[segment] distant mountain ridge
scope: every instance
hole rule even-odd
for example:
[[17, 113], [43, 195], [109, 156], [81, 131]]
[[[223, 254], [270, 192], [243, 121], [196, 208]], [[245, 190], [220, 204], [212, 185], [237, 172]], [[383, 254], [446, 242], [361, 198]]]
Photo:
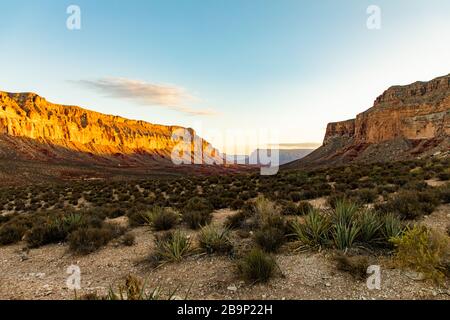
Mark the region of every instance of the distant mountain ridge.
[[290, 168], [327, 165], [338, 165], [354, 161], [369, 162], [400, 160], [431, 155], [447, 156], [450, 149], [450, 74], [425, 82], [417, 82], [403, 86], [392, 86], [375, 100], [373, 107], [359, 114], [353, 119], [328, 124], [322, 146], [304, 158], [287, 165], [286, 168]]

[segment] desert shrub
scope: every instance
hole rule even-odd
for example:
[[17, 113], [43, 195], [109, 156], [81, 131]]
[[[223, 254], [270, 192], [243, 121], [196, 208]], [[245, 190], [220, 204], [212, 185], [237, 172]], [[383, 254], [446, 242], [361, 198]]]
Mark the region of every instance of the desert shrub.
[[248, 217], [249, 215], [247, 211], [241, 210], [236, 213], [227, 217], [224, 223], [224, 226], [229, 229], [233, 229], [240, 228]]
[[309, 213], [310, 211], [314, 209], [314, 208], [309, 202], [305, 201], [300, 201], [300, 203], [298, 205], [298, 214], [301, 215], [305, 215]]
[[121, 240], [123, 245], [128, 246], [133, 246], [135, 243], [135, 238], [136, 238], [134, 234], [130, 232], [129, 232], [125, 234], [124, 234]]
[[29, 247], [34, 248], [53, 243], [58, 243], [66, 240], [67, 236], [72, 232], [80, 228], [88, 226], [88, 220], [86, 220], [84, 215], [77, 213], [70, 213], [63, 215], [58, 212], [53, 212], [46, 217], [46, 219], [38, 223], [35, 223], [33, 227], [26, 233], [25, 238]]
[[298, 209], [294, 202], [288, 201], [284, 203], [283, 204], [281, 210], [281, 214], [284, 215], [297, 215], [298, 213]]
[[341, 253], [338, 253], [334, 258], [338, 270], [350, 273], [355, 279], [362, 280], [366, 277], [367, 269], [370, 265], [367, 257], [363, 256], [348, 256]]
[[275, 259], [270, 255], [259, 249], [254, 249], [244, 256], [238, 263], [237, 268], [240, 275], [247, 281], [253, 283], [264, 283], [268, 281], [274, 274], [277, 265]]
[[286, 228], [285, 222], [274, 202], [271, 201], [263, 197], [257, 197], [255, 204], [255, 213], [254, 217], [256, 224], [260, 227], [270, 226], [276, 228], [283, 230]]
[[188, 224], [190, 228], [195, 229], [193, 230], [198, 229], [210, 223], [212, 219], [212, 215], [211, 212], [199, 211], [191, 211], [183, 213], [183, 220]]
[[364, 188], [356, 191], [353, 194], [353, 198], [354, 198], [356, 202], [363, 204], [372, 203], [376, 200], [377, 196], [377, 192], [375, 191], [377, 190]]
[[438, 204], [438, 200], [434, 193], [430, 192], [425, 192], [403, 191], [396, 195], [390, 199], [385, 203], [376, 207], [383, 212], [389, 212], [397, 214], [403, 219], [410, 220], [416, 219], [428, 214], [432, 213], [435, 208]]
[[241, 199], [236, 199], [232, 202], [231, 203], [230, 207], [234, 210], [238, 210], [242, 208], [244, 206], [245, 202]]
[[19, 216], [12, 219], [8, 222], [4, 224], [0, 227], [0, 245], [6, 245], [16, 243], [21, 241], [26, 232], [33, 226], [32, 220], [27, 217]]
[[394, 260], [398, 266], [412, 269], [423, 274], [427, 277], [437, 282], [442, 282], [445, 278], [447, 270], [447, 266], [450, 258], [450, 246], [448, 238], [433, 231], [423, 226], [416, 225], [406, 230], [401, 236], [394, 237], [391, 240], [395, 247], [395, 255]]
[[450, 203], [450, 184], [446, 184], [446, 185], [440, 187], [436, 189], [436, 192], [437, 196], [441, 202], [446, 204]]
[[20, 225], [12, 224], [4, 224], [0, 229], [0, 244], [2, 245], [6, 245], [15, 243], [20, 241], [22, 238], [27, 229]]
[[230, 240], [230, 233], [229, 229], [220, 227], [213, 225], [209, 225], [204, 227], [200, 230], [199, 237], [199, 241], [200, 247], [204, 250], [209, 254], [215, 253], [224, 254], [230, 253], [233, 249], [233, 246]]
[[73, 231], [68, 237], [69, 246], [70, 250], [80, 254], [88, 254], [93, 252], [108, 244], [111, 240], [120, 236], [124, 233], [124, 229], [116, 226], [106, 224], [100, 228], [96, 227], [83, 228]]
[[128, 216], [130, 226], [133, 227], [142, 226], [147, 224], [148, 222], [146, 219], [145, 215], [142, 214], [142, 212], [134, 210], [132, 210], [127, 213], [127, 218]]
[[195, 197], [190, 199], [186, 205], [183, 210], [183, 220], [188, 224], [191, 229], [197, 229], [205, 225], [209, 224], [212, 218], [212, 207], [209, 202], [202, 198]]
[[169, 230], [175, 226], [178, 222], [179, 216], [173, 209], [169, 208], [164, 208], [157, 206], [153, 206], [150, 210], [143, 213], [143, 217], [147, 224], [151, 226], [155, 231], [164, 231]]
[[276, 252], [279, 248], [285, 241], [285, 236], [283, 230], [279, 228], [268, 225], [262, 227], [256, 231], [254, 235], [255, 241], [259, 246], [262, 250], [269, 252]]
[[289, 195], [290, 199], [294, 202], [299, 202], [302, 198], [302, 194], [298, 192], [291, 192]]
[[191, 241], [186, 234], [178, 230], [174, 231], [167, 232], [161, 235], [156, 235], [155, 243], [156, 245], [155, 253], [151, 258], [160, 265], [161, 264], [169, 262], [179, 262], [191, 252]]
[[305, 216], [304, 222], [300, 222], [297, 220], [292, 222], [291, 225], [293, 232], [293, 236], [298, 240], [305, 246], [311, 248], [319, 248], [324, 246], [329, 243], [330, 230], [331, 224], [329, 218], [321, 213], [318, 209], [312, 209], [309, 214]]

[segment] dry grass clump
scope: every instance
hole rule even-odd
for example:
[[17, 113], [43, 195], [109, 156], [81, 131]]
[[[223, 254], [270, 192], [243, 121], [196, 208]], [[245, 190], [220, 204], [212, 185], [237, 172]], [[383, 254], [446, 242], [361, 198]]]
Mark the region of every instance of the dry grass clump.
[[335, 259], [337, 269], [348, 273], [352, 275], [356, 279], [361, 280], [365, 278], [367, 273], [367, 270], [370, 264], [368, 258], [365, 256], [349, 256], [342, 253], [338, 253], [338, 254], [334, 256], [334, 261]]

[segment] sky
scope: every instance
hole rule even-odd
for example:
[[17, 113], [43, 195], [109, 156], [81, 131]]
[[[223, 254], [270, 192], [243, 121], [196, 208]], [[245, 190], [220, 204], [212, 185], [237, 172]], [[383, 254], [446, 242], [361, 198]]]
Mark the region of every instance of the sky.
[[[375, 98], [391, 85], [406, 84], [419, 80], [424, 81], [450, 73], [450, 0], [323, 0], [319, 1], [293, 0], [58, 0], [0, 0], [0, 90], [11, 92], [34, 92], [55, 103], [77, 105], [100, 112], [161, 124], [191, 127], [221, 150], [230, 153], [249, 153], [255, 148], [274, 143], [286, 147], [310, 147], [321, 143], [328, 122], [346, 120], [371, 107]], [[66, 19], [75, 17], [66, 10], [71, 4], [80, 7], [80, 29], [69, 30]], [[373, 11], [366, 12], [372, 4], [380, 9], [379, 29], [368, 28], [367, 21], [373, 18]]]

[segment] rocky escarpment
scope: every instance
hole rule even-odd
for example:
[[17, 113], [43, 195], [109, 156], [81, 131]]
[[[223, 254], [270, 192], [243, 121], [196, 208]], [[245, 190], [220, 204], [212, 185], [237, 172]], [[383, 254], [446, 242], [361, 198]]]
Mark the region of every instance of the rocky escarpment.
[[[112, 165], [145, 165], [161, 162], [171, 163], [170, 159], [173, 148], [180, 142], [172, 138], [174, 133], [184, 128], [176, 126], [167, 126], [151, 124], [143, 121], [130, 120], [116, 116], [107, 115], [74, 106], [67, 106], [50, 103], [43, 98], [33, 93], [12, 93], [0, 92], [0, 147], [0, 158], [21, 158], [47, 161], [64, 159], [94, 162]], [[200, 147], [204, 152], [203, 157], [215, 157], [216, 152], [206, 141], [200, 140]], [[192, 137], [196, 137], [195, 132], [191, 129], [186, 129]]]
[[450, 74], [427, 82], [416, 82], [409, 85], [391, 87], [375, 100], [373, 107], [357, 115], [355, 119], [332, 123], [328, 124], [322, 147], [300, 161], [290, 164], [291, 167], [307, 165], [340, 164], [352, 161], [389, 161], [435, 154], [445, 155], [450, 149]]

